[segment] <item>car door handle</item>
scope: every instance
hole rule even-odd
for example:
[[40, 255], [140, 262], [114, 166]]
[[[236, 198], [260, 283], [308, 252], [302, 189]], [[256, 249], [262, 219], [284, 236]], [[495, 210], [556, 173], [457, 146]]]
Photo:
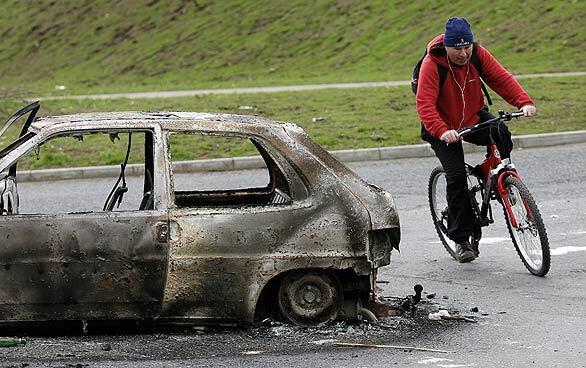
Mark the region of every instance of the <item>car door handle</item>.
[[169, 237], [169, 225], [164, 222], [160, 222], [156, 224], [156, 241], [165, 243], [168, 241]]

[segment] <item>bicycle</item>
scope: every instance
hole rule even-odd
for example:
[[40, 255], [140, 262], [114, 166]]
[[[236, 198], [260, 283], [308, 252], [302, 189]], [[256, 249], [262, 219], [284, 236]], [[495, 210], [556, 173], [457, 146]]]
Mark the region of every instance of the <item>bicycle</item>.
[[[510, 159], [501, 159], [495, 143], [491, 137], [489, 147], [489, 152], [483, 162], [475, 166], [465, 163], [468, 180], [469, 194], [474, 216], [473, 223], [474, 228], [470, 242], [476, 255], [479, 254], [478, 246], [482, 235], [482, 228], [494, 223], [491, 201], [496, 200], [502, 205], [509, 233], [516, 250], [526, 268], [533, 274], [539, 276], [545, 276], [550, 268], [550, 252], [548, 238], [544, 224], [535, 200], [521, 179]], [[429, 202], [432, 219], [439, 237], [444, 247], [453, 258], [457, 259], [455, 242], [449, 239], [447, 235], [447, 227], [448, 209], [446, 193], [446, 182], [445, 173], [442, 167], [438, 166], [432, 170], [429, 180], [428, 187]], [[511, 113], [499, 111], [499, 117], [468, 127], [457, 130], [461, 137], [481, 129], [491, 128], [506, 121], [523, 116], [522, 112]]]

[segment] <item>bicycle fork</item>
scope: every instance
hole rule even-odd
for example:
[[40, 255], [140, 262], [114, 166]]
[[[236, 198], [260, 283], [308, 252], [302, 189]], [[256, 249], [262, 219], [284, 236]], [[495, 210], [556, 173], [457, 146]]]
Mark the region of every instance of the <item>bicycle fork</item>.
[[[512, 210], [509, 195], [510, 194], [504, 182], [507, 177], [512, 176], [521, 181], [520, 177], [515, 171], [511, 170], [507, 170], [507, 171], [500, 173], [498, 177], [497, 186], [498, 193], [510, 220], [512, 227], [517, 228], [520, 226]], [[522, 198], [517, 199], [521, 200], [522, 204], [525, 208], [528, 216], [532, 217], [531, 211], [522, 199]]]

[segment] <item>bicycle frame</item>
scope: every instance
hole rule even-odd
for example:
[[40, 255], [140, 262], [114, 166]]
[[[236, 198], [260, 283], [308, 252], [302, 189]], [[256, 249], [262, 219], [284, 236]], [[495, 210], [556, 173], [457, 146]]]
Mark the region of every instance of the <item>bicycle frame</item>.
[[490, 201], [493, 195], [498, 195], [501, 199], [506, 211], [510, 215], [512, 226], [516, 227], [518, 226], [512, 211], [508, 197], [509, 194], [504, 184], [505, 179], [509, 176], [513, 176], [520, 179], [516, 171], [514, 166], [509, 159], [501, 159], [499, 151], [495, 144], [491, 144], [490, 149], [490, 155], [482, 163], [478, 165], [476, 170], [480, 171], [481, 179], [485, 186], [485, 189], [481, 204], [480, 213], [480, 218], [484, 227], [489, 224], [487, 216]]
[[[519, 226], [512, 211], [509, 199], [509, 194], [504, 182], [507, 177], [512, 176], [520, 180], [522, 180], [516, 171], [515, 166], [511, 163], [510, 158], [502, 159], [495, 143], [491, 142], [489, 146], [489, 155], [484, 161], [472, 169], [484, 185], [484, 192], [479, 211], [480, 226], [488, 226], [493, 220], [487, 217], [488, 212], [490, 208], [489, 204], [493, 196], [499, 196], [511, 221], [511, 225], [515, 228]], [[517, 113], [507, 115], [499, 111], [499, 117], [487, 122], [478, 124], [472, 127], [460, 130], [460, 135], [465, 135], [489, 123], [498, 121], [504, 118], [509, 121], [512, 117], [521, 116]], [[471, 188], [471, 201], [476, 202], [474, 193], [479, 189]], [[528, 214], [532, 213], [525, 203], [524, 204]], [[474, 204], [478, 210], [478, 203], [474, 203]]]

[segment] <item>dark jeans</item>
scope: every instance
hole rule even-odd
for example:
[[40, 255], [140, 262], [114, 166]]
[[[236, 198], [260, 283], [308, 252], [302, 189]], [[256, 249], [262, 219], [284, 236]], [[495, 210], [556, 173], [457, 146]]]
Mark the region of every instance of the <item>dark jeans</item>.
[[[448, 217], [448, 237], [458, 243], [467, 241], [473, 230], [472, 209], [467, 190], [468, 186], [464, 160], [464, 153], [461, 141], [449, 145], [433, 136], [422, 126], [421, 138], [430, 143], [446, 174], [447, 188], [447, 200], [449, 208]], [[478, 145], [488, 146], [490, 142], [489, 136], [491, 136], [498, 148], [502, 158], [508, 158], [513, 147], [511, 136], [506, 124], [499, 124], [498, 128], [484, 129], [465, 136], [465, 141]], [[478, 114], [481, 122], [494, 118], [487, 110], [481, 110]]]

